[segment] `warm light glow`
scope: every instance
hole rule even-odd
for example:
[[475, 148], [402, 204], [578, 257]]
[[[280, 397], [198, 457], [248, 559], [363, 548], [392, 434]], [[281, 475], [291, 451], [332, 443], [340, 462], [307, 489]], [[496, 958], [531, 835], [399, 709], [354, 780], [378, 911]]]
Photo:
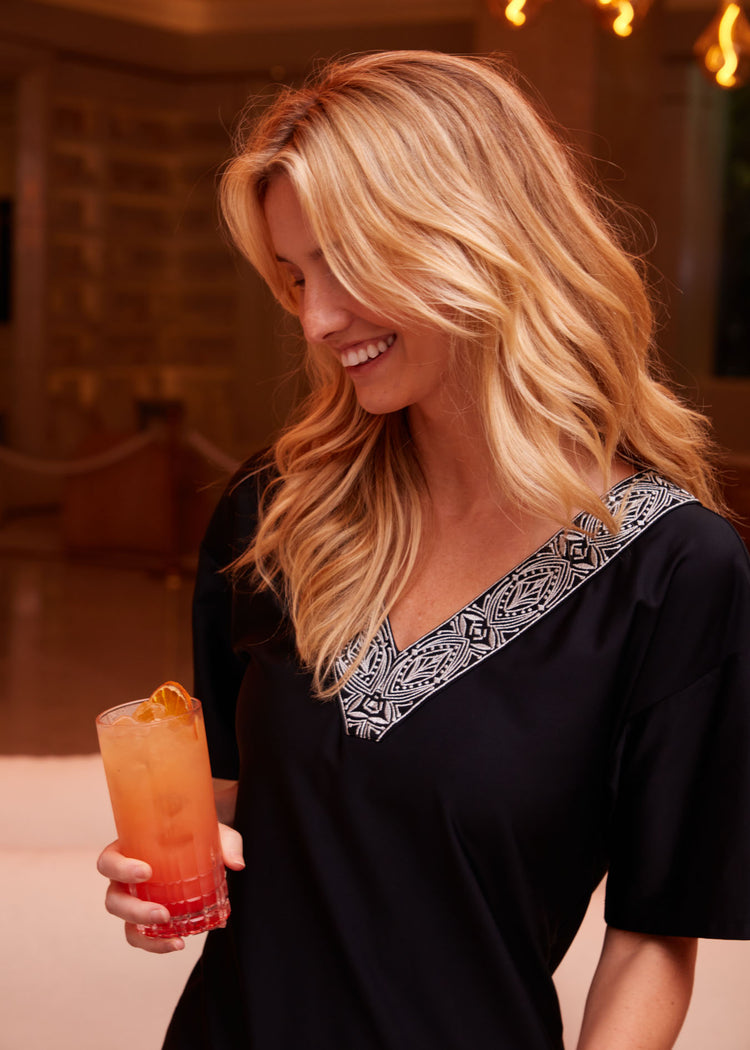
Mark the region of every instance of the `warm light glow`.
[[718, 32], [719, 46], [723, 62], [720, 68], [715, 71], [715, 78], [718, 84], [724, 87], [733, 87], [736, 82], [735, 74], [738, 66], [738, 57], [734, 48], [732, 32], [741, 10], [736, 3], [728, 3], [720, 22]]
[[523, 10], [526, 0], [510, 0], [505, 9], [505, 17], [514, 25], [520, 27], [526, 22], [527, 18]]
[[613, 31], [620, 37], [628, 37], [632, 32], [632, 23], [634, 15], [634, 9], [632, 4], [627, 0], [621, 0], [618, 4], [618, 14], [613, 22], [612, 27]]
[[547, 0], [486, 0], [487, 6], [491, 14], [497, 18], [515, 28], [523, 27], [530, 23]]
[[[710, 76], [713, 82], [724, 88], [735, 88], [750, 81], [750, 24], [743, 8], [743, 0], [719, 0], [719, 7], [714, 17], [694, 45], [694, 53], [701, 66]], [[601, 23], [621, 38], [630, 37], [646, 16], [653, 0], [584, 0], [596, 9]], [[484, 0], [491, 14], [515, 27], [525, 26], [547, 0]]]
[[602, 23], [606, 28], [622, 38], [631, 36], [635, 28], [643, 19], [651, 6], [652, 0], [586, 0], [595, 7], [600, 14]]
[[750, 26], [740, 4], [734, 0], [724, 0], [714, 18], [696, 43], [695, 52], [705, 69], [716, 84], [725, 89], [735, 88], [746, 82], [750, 71]]

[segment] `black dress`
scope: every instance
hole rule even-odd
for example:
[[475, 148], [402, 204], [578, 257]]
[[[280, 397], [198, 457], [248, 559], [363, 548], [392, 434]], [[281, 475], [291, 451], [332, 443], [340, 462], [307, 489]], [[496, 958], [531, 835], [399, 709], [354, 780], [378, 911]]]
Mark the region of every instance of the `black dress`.
[[247, 868], [229, 877], [233, 914], [226, 930], [212, 932], [170, 1024], [165, 1048], [280, 1050], [561, 1050], [561, 1021], [552, 975], [576, 933], [594, 888], [608, 869], [606, 921], [615, 927], [653, 934], [730, 938], [750, 938], [750, 565], [745, 547], [727, 523], [654, 474], [645, 472], [616, 486], [607, 498], [625, 509], [621, 531], [613, 538], [590, 518], [577, 519], [580, 530], [561, 533], [450, 620], [399, 654], [386, 624], [338, 702], [312, 699], [309, 678], [297, 665], [289, 624], [272, 596], [232, 592], [219, 569], [242, 548], [254, 528], [258, 478], [231, 488], [218, 507], [202, 549], [195, 604], [196, 694], [204, 701], [215, 776], [239, 779], [236, 826], [244, 837]]

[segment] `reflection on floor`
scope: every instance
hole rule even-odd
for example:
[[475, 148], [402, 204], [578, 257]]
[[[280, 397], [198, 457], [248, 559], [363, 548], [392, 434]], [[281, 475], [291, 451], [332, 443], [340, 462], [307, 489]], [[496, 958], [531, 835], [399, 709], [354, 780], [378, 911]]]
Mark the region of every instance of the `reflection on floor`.
[[39, 518], [0, 527], [0, 754], [57, 755], [90, 753], [97, 750], [94, 717], [104, 708], [146, 695], [164, 679], [176, 679], [191, 687], [190, 632], [191, 578], [131, 567], [65, 560], [56, 537], [54, 518]]

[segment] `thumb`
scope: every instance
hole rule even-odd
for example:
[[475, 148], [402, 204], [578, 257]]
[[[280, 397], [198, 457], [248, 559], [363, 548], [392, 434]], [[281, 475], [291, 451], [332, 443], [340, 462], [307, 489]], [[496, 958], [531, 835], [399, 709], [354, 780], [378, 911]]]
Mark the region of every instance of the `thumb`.
[[225, 865], [233, 870], [242, 870], [245, 866], [243, 854], [243, 843], [242, 836], [234, 829], [224, 824], [219, 824], [220, 839], [223, 857]]

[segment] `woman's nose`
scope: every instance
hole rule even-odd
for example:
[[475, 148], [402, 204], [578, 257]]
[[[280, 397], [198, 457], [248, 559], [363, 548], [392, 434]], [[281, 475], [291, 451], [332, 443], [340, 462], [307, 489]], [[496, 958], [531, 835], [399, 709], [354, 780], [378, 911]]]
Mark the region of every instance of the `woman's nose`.
[[330, 281], [320, 282], [308, 282], [305, 286], [300, 305], [300, 318], [305, 336], [309, 342], [320, 343], [346, 329], [350, 323], [353, 311], [351, 298], [341, 286]]

